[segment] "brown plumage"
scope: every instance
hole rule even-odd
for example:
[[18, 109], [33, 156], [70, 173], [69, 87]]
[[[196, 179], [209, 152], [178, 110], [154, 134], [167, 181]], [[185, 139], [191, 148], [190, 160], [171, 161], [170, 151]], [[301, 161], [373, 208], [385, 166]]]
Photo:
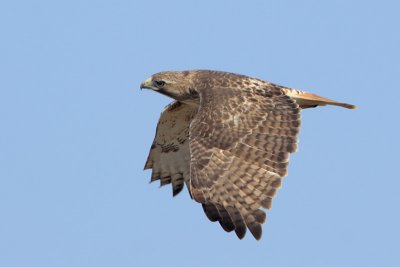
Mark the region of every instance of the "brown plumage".
[[224, 230], [229, 232], [234, 230], [239, 238], [243, 238], [247, 228], [257, 240], [261, 238], [262, 232], [261, 224], [266, 221], [266, 213], [261, 209], [270, 209], [272, 200], [281, 184], [281, 179], [286, 176], [290, 153], [297, 151], [297, 137], [300, 125], [300, 109], [325, 105], [335, 105], [355, 109], [353, 105], [338, 102], [306, 92], [288, 88], [250, 77], [226, 72], [200, 70], [196, 71], [166, 72], [157, 73], [142, 83], [141, 88], [150, 89], [176, 99], [162, 113], [158, 124], [155, 138], [144, 169], [152, 169], [151, 181], [160, 180], [161, 185], [172, 183], [174, 197], [182, 190], [184, 183], [188, 186], [189, 192], [193, 199], [202, 204], [205, 213], [210, 221], [218, 221]]

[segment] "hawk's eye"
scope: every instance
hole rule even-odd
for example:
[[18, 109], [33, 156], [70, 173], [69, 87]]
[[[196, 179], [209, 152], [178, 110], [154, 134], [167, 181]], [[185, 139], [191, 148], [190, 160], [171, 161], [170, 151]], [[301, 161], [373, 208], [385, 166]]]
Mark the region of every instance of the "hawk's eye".
[[161, 80], [156, 80], [153, 82], [156, 87], [163, 87], [165, 84], [165, 82]]

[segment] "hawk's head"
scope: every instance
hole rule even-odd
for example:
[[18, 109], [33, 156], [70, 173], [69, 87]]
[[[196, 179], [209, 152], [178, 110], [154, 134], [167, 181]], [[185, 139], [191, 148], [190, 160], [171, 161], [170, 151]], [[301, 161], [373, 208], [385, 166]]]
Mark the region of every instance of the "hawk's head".
[[145, 88], [150, 89], [173, 98], [181, 101], [193, 99], [197, 99], [198, 95], [193, 86], [193, 73], [189, 71], [175, 71], [171, 72], [163, 72], [157, 73], [153, 75], [149, 78], [144, 81], [140, 86], [141, 89]]

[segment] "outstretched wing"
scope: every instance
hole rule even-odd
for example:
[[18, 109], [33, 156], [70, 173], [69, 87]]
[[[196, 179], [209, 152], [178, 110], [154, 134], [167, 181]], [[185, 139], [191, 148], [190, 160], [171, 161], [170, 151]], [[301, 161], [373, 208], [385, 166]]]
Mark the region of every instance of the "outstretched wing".
[[289, 158], [289, 154], [297, 149], [297, 136], [300, 124], [300, 108], [290, 97], [285, 95], [281, 87], [271, 84], [260, 84], [255, 82], [241, 88], [209, 88], [199, 89], [200, 99], [200, 108], [190, 127], [190, 143], [191, 158], [190, 171], [191, 175], [190, 190], [194, 199], [203, 204], [203, 208], [208, 218], [212, 221], [219, 221], [222, 227], [227, 231], [234, 230], [239, 238], [243, 238], [247, 227], [256, 239], [260, 239], [262, 234], [261, 224], [265, 222], [266, 214], [260, 208], [270, 209], [272, 198], [281, 184], [281, 178], [286, 175]]
[[178, 101], [174, 101], [162, 112], [157, 127], [156, 134], [147, 159], [144, 169], [152, 169], [151, 182], [159, 180], [161, 186], [172, 183], [173, 193], [173, 197], [183, 189], [184, 181], [188, 184], [189, 178], [189, 171], [190, 157], [188, 139], [189, 125], [191, 121], [196, 113], [198, 108]]

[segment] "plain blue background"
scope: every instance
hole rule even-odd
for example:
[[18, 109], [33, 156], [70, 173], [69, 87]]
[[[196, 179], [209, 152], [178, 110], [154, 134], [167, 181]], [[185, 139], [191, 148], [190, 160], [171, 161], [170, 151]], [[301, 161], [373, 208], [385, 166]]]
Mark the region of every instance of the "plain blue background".
[[[328, 266], [399, 266], [400, 178], [397, 169], [399, 162], [399, 126], [400, 22], [397, 1], [210, 1], [3, 1], [0, 9], [0, 266]], [[323, 96], [359, 105], [356, 111], [332, 107], [304, 110], [299, 152], [292, 156], [289, 173], [269, 212], [262, 240], [258, 243], [249, 234], [240, 242], [234, 234], [226, 234], [218, 224], [209, 222], [199, 205], [191, 200], [186, 190], [173, 200], [170, 185], [159, 189], [157, 184], [148, 185], [151, 173], [143, 169], [160, 112], [171, 100], [150, 91], [139, 91], [139, 84], [153, 73], [164, 70], [200, 69], [231, 71], [254, 76], [283, 85], [311, 91]]]

